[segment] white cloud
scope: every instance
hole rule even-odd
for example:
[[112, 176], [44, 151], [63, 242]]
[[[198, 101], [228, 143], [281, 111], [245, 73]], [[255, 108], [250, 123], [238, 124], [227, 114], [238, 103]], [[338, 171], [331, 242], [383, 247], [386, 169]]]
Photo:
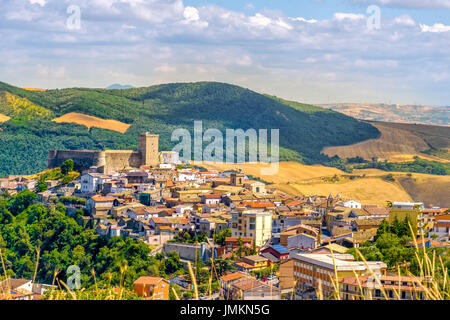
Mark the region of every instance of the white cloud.
[[186, 20], [191, 21], [197, 21], [200, 19], [199, 12], [196, 8], [192, 7], [186, 7], [184, 10], [183, 15]]
[[437, 33], [446, 32], [450, 31], [450, 26], [445, 25], [440, 23], [436, 23], [435, 25], [429, 26], [424, 24], [420, 24], [420, 29], [421, 27], [422, 32], [426, 32]]
[[255, 27], [262, 28], [267, 26], [271, 24], [272, 22], [273, 21], [269, 18], [265, 16], [260, 13], [258, 13], [254, 16], [251, 16], [249, 19], [250, 24]]
[[123, 29], [129, 29], [133, 30], [136, 29], [136, 26], [132, 25], [124, 24], [122, 26]]
[[309, 23], [316, 23], [319, 21], [315, 19], [306, 19], [302, 17], [297, 17], [295, 18], [290, 18], [290, 20], [295, 21], [299, 21]]
[[357, 21], [366, 20], [367, 18], [368, 17], [362, 14], [346, 13], [335, 13], [333, 17], [334, 20], [341, 21], [347, 20], [352, 21]]
[[394, 24], [406, 26], [415, 26], [416, 24], [415, 20], [409, 15], [407, 14], [404, 15], [396, 17], [393, 21]]
[[38, 4], [42, 7], [44, 7], [46, 3], [46, 0], [30, 0], [28, 1], [32, 4]]
[[247, 55], [244, 56], [239, 58], [238, 59], [236, 62], [238, 65], [243, 66], [248, 66], [252, 65], [252, 59]]
[[158, 72], [167, 73], [175, 72], [176, 70], [176, 68], [168, 64], [164, 64], [155, 68], [154, 71]]
[[36, 72], [39, 76], [46, 77], [58, 78], [62, 78], [66, 76], [66, 68], [63, 66], [56, 67], [46, 66], [39, 64], [36, 67]]

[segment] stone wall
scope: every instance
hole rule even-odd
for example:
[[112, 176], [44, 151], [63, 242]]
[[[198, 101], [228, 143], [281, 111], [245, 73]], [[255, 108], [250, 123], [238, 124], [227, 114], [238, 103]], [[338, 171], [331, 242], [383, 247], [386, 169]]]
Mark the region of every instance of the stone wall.
[[108, 150], [104, 151], [96, 150], [50, 150], [48, 156], [48, 168], [60, 167], [65, 160], [72, 159], [77, 167], [83, 169], [87, 169], [93, 166], [98, 167], [99, 172], [109, 173], [113, 171], [118, 171], [127, 168], [138, 168], [144, 165], [158, 166], [159, 162], [159, 152], [158, 154], [159, 139], [159, 135], [152, 135], [147, 133], [139, 135], [139, 151], [123, 150]]
[[64, 161], [71, 159], [73, 160], [76, 166], [87, 169], [92, 166], [96, 166], [101, 167], [106, 164], [104, 151], [88, 150], [51, 150], [50, 149], [48, 159], [48, 168], [60, 167]]
[[141, 165], [141, 157], [139, 153], [134, 151], [122, 150], [106, 150], [105, 153], [106, 166], [105, 167], [105, 173], [108, 173], [112, 171], [116, 171], [121, 170], [128, 167], [135, 168], [139, 168]]
[[83, 169], [87, 169], [92, 166], [97, 166], [100, 172], [108, 173], [112, 171], [117, 171], [126, 168], [139, 168], [141, 165], [141, 157], [139, 153], [134, 151], [122, 150], [92, 151], [93, 150], [50, 150], [48, 160], [48, 168], [60, 167], [65, 160], [72, 159], [77, 167], [81, 167]]
[[163, 251], [166, 255], [170, 253], [175, 251], [179, 254], [180, 258], [184, 260], [195, 261], [197, 253], [198, 251], [203, 261], [209, 261], [213, 253], [210, 246], [203, 242], [201, 245], [182, 243], [168, 242], [163, 245]]

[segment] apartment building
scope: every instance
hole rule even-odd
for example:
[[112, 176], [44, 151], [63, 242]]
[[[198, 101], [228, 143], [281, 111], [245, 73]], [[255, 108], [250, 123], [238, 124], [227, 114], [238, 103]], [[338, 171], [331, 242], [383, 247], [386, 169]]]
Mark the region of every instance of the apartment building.
[[324, 297], [330, 296], [334, 291], [333, 281], [335, 281], [337, 275], [338, 279], [346, 278], [355, 276], [355, 272], [358, 276], [369, 275], [371, 270], [376, 274], [384, 274], [387, 268], [386, 264], [380, 261], [372, 261], [366, 262], [370, 268], [363, 262], [355, 261], [353, 256], [348, 254], [335, 254], [291, 253], [291, 257], [294, 262], [294, 278], [296, 285], [296, 290], [297, 294], [307, 291], [313, 291], [318, 289], [320, 280], [322, 289], [322, 293]]
[[257, 247], [262, 247], [267, 241], [271, 239], [272, 233], [272, 213], [267, 211], [249, 210], [243, 209], [239, 209], [232, 213], [232, 237], [248, 237], [252, 238], [254, 242]]
[[421, 279], [415, 277], [401, 276], [395, 276], [381, 275], [377, 280], [374, 276], [351, 277], [340, 279], [339, 282], [341, 299], [346, 300], [361, 300], [365, 299], [374, 300], [383, 300], [387, 299], [404, 300], [420, 300], [424, 297], [423, 283], [421, 286]]

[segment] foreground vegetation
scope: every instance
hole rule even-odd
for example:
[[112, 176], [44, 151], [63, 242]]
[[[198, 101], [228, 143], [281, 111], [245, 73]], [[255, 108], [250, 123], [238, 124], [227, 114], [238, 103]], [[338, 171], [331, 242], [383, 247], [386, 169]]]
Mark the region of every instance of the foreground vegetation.
[[95, 230], [84, 225], [82, 217], [84, 213], [80, 210], [72, 217], [67, 215], [65, 207], [60, 203], [52, 204], [47, 207], [42, 204], [36, 203], [36, 194], [26, 190], [12, 196], [5, 194], [0, 195], [0, 245], [4, 267], [1, 273], [3, 277], [34, 279], [39, 283], [51, 284], [60, 281], [66, 282], [68, 277], [67, 271], [70, 266], [75, 265], [79, 267], [81, 272], [81, 286], [86, 289], [120, 285], [128, 290], [132, 290], [132, 284], [139, 276], [148, 275], [163, 276], [175, 272], [173, 265], [180, 266], [179, 257], [171, 257], [167, 258], [150, 256], [150, 249], [145, 243], [129, 238], [114, 237], [110, 239], [96, 234]]

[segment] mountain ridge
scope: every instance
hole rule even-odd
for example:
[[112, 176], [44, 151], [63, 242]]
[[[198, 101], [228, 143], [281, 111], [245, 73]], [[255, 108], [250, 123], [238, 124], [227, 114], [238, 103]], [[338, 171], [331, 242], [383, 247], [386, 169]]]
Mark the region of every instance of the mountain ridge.
[[160, 145], [162, 150], [170, 150], [176, 143], [171, 141], [171, 133], [177, 128], [185, 128], [192, 132], [195, 119], [203, 121], [204, 130], [215, 127], [223, 132], [227, 129], [280, 129], [280, 160], [292, 160], [308, 164], [325, 163], [331, 159], [320, 153], [323, 147], [352, 144], [379, 136], [380, 132], [374, 126], [339, 113], [314, 106], [263, 95], [242, 87], [218, 82], [172, 83], [152, 86], [119, 90], [80, 88], [55, 89], [42, 92], [25, 90], [0, 82], [0, 92], [7, 92], [22, 99], [26, 99], [34, 105], [49, 110], [54, 119], [70, 113], [78, 113], [103, 119], [112, 119], [130, 125], [125, 133], [68, 123], [56, 123], [48, 119], [37, 117], [31, 119], [15, 116], [0, 125], [3, 130], [0, 134], [0, 139], [4, 152], [0, 156], [0, 175], [11, 174], [27, 174], [46, 168], [48, 149], [137, 149], [137, 135], [147, 131], [160, 134]]

